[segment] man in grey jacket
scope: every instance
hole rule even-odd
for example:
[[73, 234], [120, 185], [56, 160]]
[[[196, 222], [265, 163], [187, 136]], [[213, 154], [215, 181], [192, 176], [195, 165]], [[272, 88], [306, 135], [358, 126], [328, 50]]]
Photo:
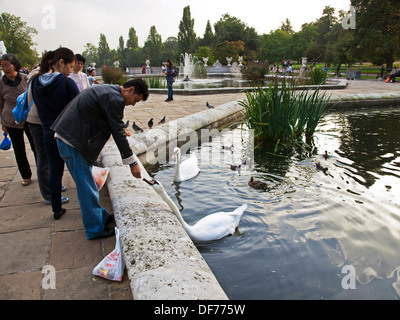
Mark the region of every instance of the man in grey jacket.
[[84, 226], [87, 239], [97, 239], [112, 236], [115, 229], [105, 227], [110, 218], [106, 211], [99, 203], [99, 195], [96, 184], [92, 175], [92, 166], [97, 159], [102, 149], [112, 134], [121, 155], [123, 164], [129, 165], [132, 175], [137, 178], [141, 178], [140, 168], [137, 164], [137, 160], [130, 147], [125, 134], [123, 116], [125, 106], [134, 105], [141, 101], [146, 101], [148, 97], [148, 86], [142, 79], [136, 79], [126, 82], [123, 86], [115, 85], [100, 85], [89, 88], [83, 91], [69, 103], [50, 128], [55, 131], [58, 148], [61, 156], [64, 160], [75, 182]]

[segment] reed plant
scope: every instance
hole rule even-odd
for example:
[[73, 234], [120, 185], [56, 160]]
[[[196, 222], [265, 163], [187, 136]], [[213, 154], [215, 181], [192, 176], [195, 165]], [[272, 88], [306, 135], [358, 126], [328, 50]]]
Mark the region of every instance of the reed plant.
[[287, 146], [291, 144], [301, 142], [306, 145], [311, 142], [313, 135], [320, 120], [327, 108], [327, 104], [329, 100], [325, 93], [320, 96], [319, 89], [312, 92], [310, 90], [302, 91], [296, 91], [294, 86], [287, 86], [284, 81], [281, 86], [276, 82], [267, 88], [258, 87], [246, 92], [246, 99], [239, 103], [244, 107], [245, 117], [244, 122], [249, 128], [254, 130], [254, 135], [256, 148], [264, 144], [273, 145], [276, 151], [279, 146]]
[[164, 77], [151, 77], [147, 79], [147, 83], [149, 88], [160, 89], [164, 89], [166, 88], [166, 84], [165, 79], [162, 78]]

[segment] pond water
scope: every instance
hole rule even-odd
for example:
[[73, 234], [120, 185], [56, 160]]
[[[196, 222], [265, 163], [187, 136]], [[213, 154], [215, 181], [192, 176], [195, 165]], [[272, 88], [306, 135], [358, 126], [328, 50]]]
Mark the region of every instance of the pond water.
[[[205, 215], [219, 211], [232, 210], [245, 202], [249, 205], [242, 218], [236, 233], [220, 240], [196, 245], [230, 299], [400, 299], [400, 112], [399, 108], [385, 108], [327, 114], [322, 120], [315, 135], [315, 151], [311, 154], [292, 149], [281, 158], [262, 151], [254, 151], [254, 166], [243, 165], [240, 171], [232, 171], [229, 164], [239, 164], [247, 147], [247, 131], [235, 128], [204, 143], [194, 151], [199, 157], [200, 174], [196, 178], [180, 183], [172, 183], [174, 164], [170, 162], [149, 172], [163, 184], [167, 192], [182, 211], [183, 218], [191, 225]], [[255, 190], [247, 185], [251, 176], [268, 184], [267, 191]], [[316, 169], [317, 161], [329, 169], [326, 174]], [[222, 149], [222, 145], [233, 146], [233, 150]], [[330, 156], [327, 160], [323, 156], [326, 150]]]

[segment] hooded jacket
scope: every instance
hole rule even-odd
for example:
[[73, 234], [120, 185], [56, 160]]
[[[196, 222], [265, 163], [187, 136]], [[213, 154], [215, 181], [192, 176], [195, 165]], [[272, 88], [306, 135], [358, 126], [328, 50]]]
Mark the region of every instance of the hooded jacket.
[[45, 134], [54, 134], [54, 132], [50, 130], [50, 127], [70, 101], [79, 94], [78, 88], [73, 80], [58, 72], [47, 73], [34, 78], [32, 81], [32, 95], [35, 102], [42, 125]]

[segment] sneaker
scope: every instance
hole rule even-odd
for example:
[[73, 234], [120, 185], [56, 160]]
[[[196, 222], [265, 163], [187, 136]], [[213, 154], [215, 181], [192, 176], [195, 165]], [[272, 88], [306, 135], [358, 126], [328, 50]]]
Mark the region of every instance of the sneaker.
[[67, 187], [63, 186], [62, 185], [61, 192], [63, 192], [67, 191]]
[[[61, 203], [64, 204], [69, 202], [69, 198], [63, 197], [61, 199]], [[49, 205], [51, 204], [51, 200], [46, 200], [45, 198], [44, 203], [44, 204]]]

